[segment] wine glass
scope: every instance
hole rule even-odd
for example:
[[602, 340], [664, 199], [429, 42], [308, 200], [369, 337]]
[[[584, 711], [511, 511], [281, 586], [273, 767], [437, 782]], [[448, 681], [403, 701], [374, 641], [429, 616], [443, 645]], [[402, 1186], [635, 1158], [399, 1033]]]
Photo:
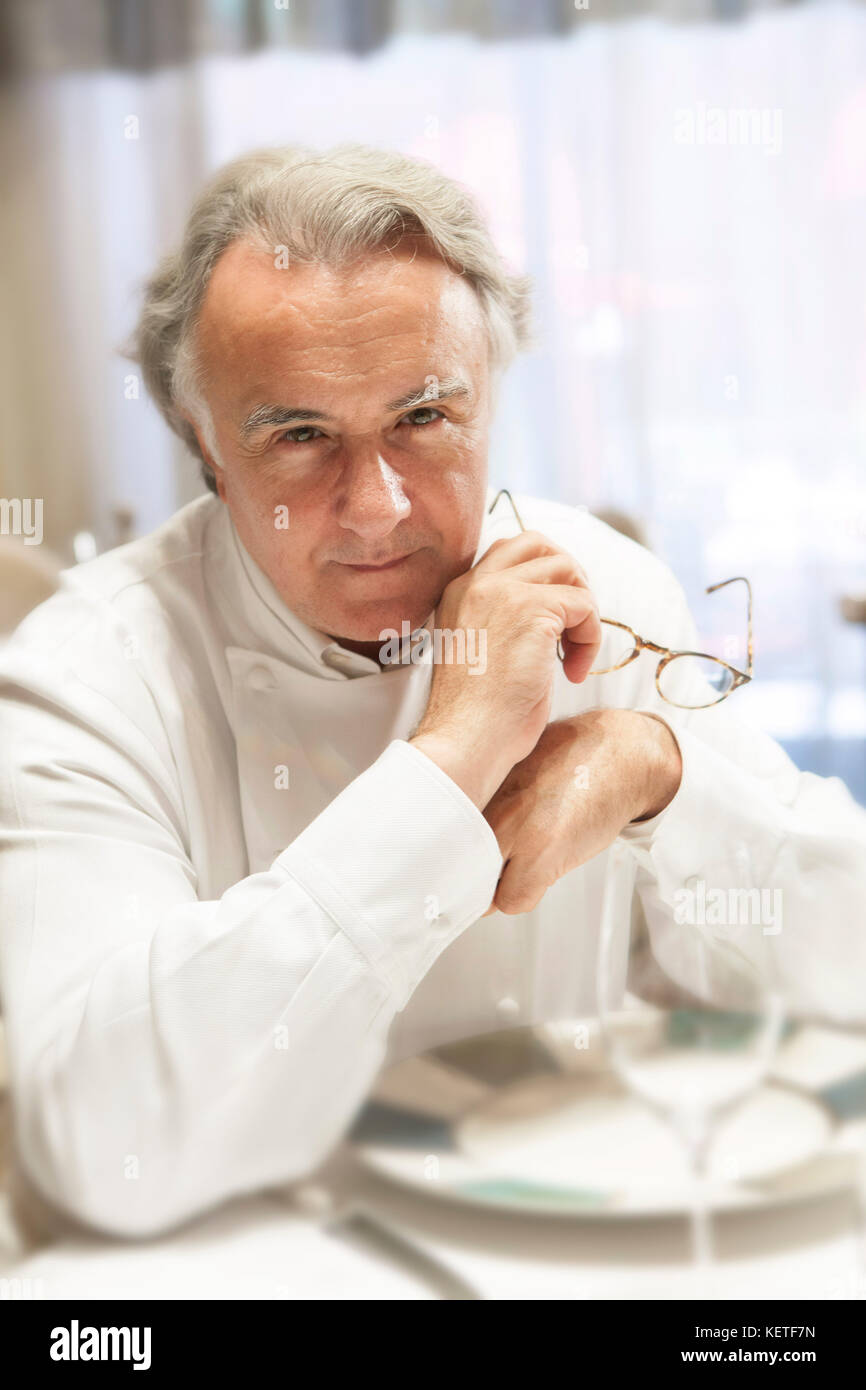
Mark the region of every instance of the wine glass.
[[653, 914], [652, 952], [636, 952], [633, 920], [639, 921], [638, 866], [634, 852], [621, 840], [608, 851], [597, 967], [597, 997], [601, 1032], [611, 1066], [625, 1087], [672, 1127], [682, 1143], [689, 1163], [691, 1226], [694, 1262], [706, 1271], [712, 1260], [709, 1158], [718, 1122], [732, 1113], [765, 1080], [781, 1031], [783, 1013], [771, 945], [778, 925], [769, 917], [767, 896], [755, 891], [746, 854], [720, 865], [716, 876], [725, 887], [698, 880], [678, 894], [670, 914]]

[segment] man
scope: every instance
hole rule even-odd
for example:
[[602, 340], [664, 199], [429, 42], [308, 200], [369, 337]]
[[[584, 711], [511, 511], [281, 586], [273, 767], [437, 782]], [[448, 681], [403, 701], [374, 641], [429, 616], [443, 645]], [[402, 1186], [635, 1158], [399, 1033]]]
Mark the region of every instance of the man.
[[[195, 205], [182, 246], [148, 285], [136, 345], [147, 383], [169, 422], [201, 457], [209, 491], [152, 535], [76, 569], [21, 628], [2, 662], [2, 980], [17, 1123], [18, 1202], [52, 1230], [66, 1218], [124, 1235], [154, 1234], [236, 1194], [309, 1174], [343, 1136], [384, 1062], [475, 1031], [593, 1011], [596, 935], [608, 847], [624, 840], [639, 860], [641, 901], [657, 958], [676, 978], [683, 932], [672, 907], [683, 885], [755, 883], [784, 891], [778, 965], [792, 1007], [862, 1019], [866, 955], [860, 922], [866, 890], [866, 817], [840, 784], [799, 773], [775, 743], [739, 724], [733, 700], [689, 715], [658, 698], [649, 655], [610, 675], [591, 676], [602, 636], [599, 612], [666, 647], [697, 646], [681, 590], [659, 560], [580, 510], [519, 497], [524, 534], [503, 505], [488, 519], [487, 444], [500, 372], [526, 340], [527, 284], [505, 271], [470, 199], [441, 174], [407, 158], [354, 147], [324, 154], [282, 149], [250, 157], [221, 172]], [[464, 661], [386, 661], [388, 632], [465, 633]]]

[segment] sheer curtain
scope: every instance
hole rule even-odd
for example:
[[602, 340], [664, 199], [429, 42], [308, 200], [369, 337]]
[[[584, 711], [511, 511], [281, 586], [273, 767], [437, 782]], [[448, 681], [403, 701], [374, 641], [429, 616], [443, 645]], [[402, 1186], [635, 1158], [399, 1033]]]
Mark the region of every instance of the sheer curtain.
[[352, 138], [403, 149], [436, 162], [475, 190], [507, 259], [536, 278], [538, 348], [514, 367], [502, 393], [492, 452], [492, 477], [503, 485], [634, 514], [685, 584], [706, 637], [742, 660], [744, 623], [735, 592], [704, 600], [704, 585], [740, 572], [752, 577], [756, 596], [756, 683], [737, 698], [811, 766], [844, 774], [865, 793], [866, 629], [844, 624], [836, 613], [839, 595], [866, 586], [866, 9], [840, 0], [757, 14], [736, 24], [673, 25], [650, 17], [573, 27], [567, 35], [497, 43], [464, 34], [398, 36], [369, 55], [277, 48], [136, 74], [95, 70], [28, 79], [4, 90], [11, 195], [5, 213], [10, 251], [2, 430], [6, 495], [45, 496], [45, 535], [58, 547], [82, 524], [110, 542], [112, 507], [130, 505], [140, 532], [152, 528], [198, 489], [196, 473], [142, 395], [133, 366], [112, 353], [132, 324], [138, 283], [179, 233], [190, 197], [203, 174], [249, 147], [295, 140], [320, 146]]

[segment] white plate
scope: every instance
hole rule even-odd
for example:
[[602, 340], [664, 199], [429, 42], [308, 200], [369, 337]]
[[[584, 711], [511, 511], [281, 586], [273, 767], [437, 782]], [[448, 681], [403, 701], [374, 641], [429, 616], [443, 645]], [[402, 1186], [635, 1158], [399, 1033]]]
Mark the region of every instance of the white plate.
[[[512, 1211], [594, 1217], [673, 1215], [687, 1213], [693, 1196], [691, 1176], [683, 1148], [667, 1125], [625, 1090], [614, 1074], [599, 1069], [596, 1049], [576, 1052], [570, 1042], [576, 1025], [565, 1023], [534, 1029], [514, 1029], [475, 1039], [400, 1063], [386, 1071], [353, 1137], [358, 1154], [378, 1174], [433, 1196]], [[712, 1207], [718, 1211], [763, 1207], [825, 1194], [849, 1185], [856, 1176], [858, 1155], [839, 1143], [840, 1127], [823, 1098], [787, 1084], [766, 1083], [716, 1127], [709, 1162]], [[780, 1053], [779, 1069], [790, 1083], [791, 1061], [803, 1053], [802, 1032], [789, 1039]]]

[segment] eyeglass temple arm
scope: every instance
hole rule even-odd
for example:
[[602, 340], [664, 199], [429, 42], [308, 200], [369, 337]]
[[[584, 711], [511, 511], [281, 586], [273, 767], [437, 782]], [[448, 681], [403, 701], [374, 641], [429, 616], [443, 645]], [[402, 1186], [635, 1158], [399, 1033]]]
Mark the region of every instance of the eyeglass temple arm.
[[499, 490], [488, 508], [488, 515], [493, 512], [500, 498], [503, 496], [507, 497], [522, 532], [526, 529], [514, 500], [509, 490], [504, 488]]
[[750, 582], [745, 576], [736, 576], [707, 587], [706, 593], [710, 594], [732, 583], [741, 582], [747, 586], [748, 602], [747, 676], [752, 679], [753, 667], [753, 633], [752, 610], [752, 590]]

